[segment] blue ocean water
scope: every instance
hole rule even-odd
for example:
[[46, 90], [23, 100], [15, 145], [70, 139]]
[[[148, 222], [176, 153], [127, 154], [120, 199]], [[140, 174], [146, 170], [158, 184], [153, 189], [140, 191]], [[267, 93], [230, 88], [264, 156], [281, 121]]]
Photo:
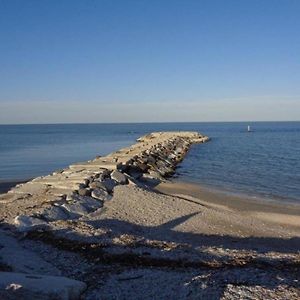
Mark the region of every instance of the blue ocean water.
[[[177, 170], [179, 179], [199, 183], [206, 186], [257, 197], [263, 197], [282, 200], [300, 201], [300, 122], [257, 122], [245, 123], [240, 123], [158, 123], [128, 124], [79, 124], [47, 125], [0, 125], [0, 181], [4, 181], [24, 179], [46, 174], [58, 169], [63, 168], [74, 162], [83, 161], [93, 158], [97, 155], [104, 155], [134, 143], [136, 138], [144, 134], [154, 131], [177, 130], [187, 130], [198, 131], [211, 137], [211, 141], [205, 144], [193, 145], [186, 158]], [[251, 125], [253, 132], [247, 133], [247, 125]]]

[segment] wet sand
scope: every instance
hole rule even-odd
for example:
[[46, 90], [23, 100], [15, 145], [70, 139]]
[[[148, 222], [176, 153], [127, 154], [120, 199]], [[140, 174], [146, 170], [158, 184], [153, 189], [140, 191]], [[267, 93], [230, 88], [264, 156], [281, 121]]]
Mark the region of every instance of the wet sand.
[[230, 195], [227, 193], [221, 191], [209, 189], [198, 184], [179, 181], [168, 181], [160, 184], [154, 189], [165, 194], [184, 197], [192, 197], [197, 199], [204, 205], [208, 207], [222, 208], [222, 209], [234, 211], [238, 214], [255, 217], [255, 218], [288, 226], [300, 228], [300, 204], [288, 202], [281, 202], [264, 199], [256, 199], [248, 197], [245, 195]]

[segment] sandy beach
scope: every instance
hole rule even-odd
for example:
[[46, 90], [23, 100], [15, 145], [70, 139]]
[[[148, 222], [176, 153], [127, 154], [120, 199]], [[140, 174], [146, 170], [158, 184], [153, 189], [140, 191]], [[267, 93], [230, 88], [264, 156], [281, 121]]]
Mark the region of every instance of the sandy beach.
[[[0, 249], [2, 280], [9, 273], [35, 274], [41, 276], [60, 278], [64, 281], [73, 280], [66, 299], [168, 299], [300, 299], [299, 269], [300, 265], [300, 206], [235, 196], [208, 190], [198, 185], [165, 179], [173, 174], [176, 166], [184, 157], [192, 143], [208, 141], [206, 137], [192, 133], [170, 133], [165, 134], [154, 134], [143, 137], [136, 144], [105, 157], [73, 165], [64, 171], [40, 178], [16, 187], [6, 194], [0, 195], [1, 211]], [[41, 278], [34, 283], [24, 282], [24, 289], [0, 289], [3, 297], [22, 297], [26, 299], [51, 299], [54, 291], [47, 291], [42, 297], [36, 286], [41, 284]], [[58, 299], [65, 289], [66, 283], [58, 294]], [[25, 262], [23, 256], [29, 257]]]

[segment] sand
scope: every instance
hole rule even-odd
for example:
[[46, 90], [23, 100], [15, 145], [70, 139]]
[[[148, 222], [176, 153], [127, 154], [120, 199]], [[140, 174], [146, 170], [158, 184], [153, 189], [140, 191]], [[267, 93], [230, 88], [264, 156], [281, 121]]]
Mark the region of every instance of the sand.
[[216, 208], [218, 207], [226, 210], [230, 210], [234, 211], [242, 217], [251, 217], [284, 225], [288, 228], [300, 229], [300, 204], [295, 203], [282, 200], [282, 202], [269, 199], [257, 199], [249, 197], [245, 195], [230, 195], [225, 192], [209, 189], [198, 184], [183, 182], [170, 181], [163, 183], [156, 187], [156, 190], [162, 193], [173, 195], [182, 196], [186, 198], [191, 197], [197, 198], [203, 205]]

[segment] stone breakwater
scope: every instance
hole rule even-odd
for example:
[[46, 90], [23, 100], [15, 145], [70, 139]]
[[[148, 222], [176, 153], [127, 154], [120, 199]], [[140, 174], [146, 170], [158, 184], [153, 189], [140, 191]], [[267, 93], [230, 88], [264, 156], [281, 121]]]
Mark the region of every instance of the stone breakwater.
[[120, 150], [103, 157], [99, 157], [86, 162], [74, 164], [63, 170], [57, 171], [49, 175], [36, 178], [27, 183], [18, 185], [5, 194], [0, 196], [1, 210], [1, 221], [12, 225], [20, 231], [30, 231], [36, 228], [44, 227], [53, 221], [64, 220], [75, 220], [94, 213], [102, 209], [106, 201], [112, 199], [114, 188], [118, 185], [132, 184], [146, 187], [159, 182], [165, 178], [174, 174], [176, 166], [184, 157], [193, 143], [205, 143], [209, 138], [196, 132], [156, 132], [144, 136], [138, 139], [136, 144]]

